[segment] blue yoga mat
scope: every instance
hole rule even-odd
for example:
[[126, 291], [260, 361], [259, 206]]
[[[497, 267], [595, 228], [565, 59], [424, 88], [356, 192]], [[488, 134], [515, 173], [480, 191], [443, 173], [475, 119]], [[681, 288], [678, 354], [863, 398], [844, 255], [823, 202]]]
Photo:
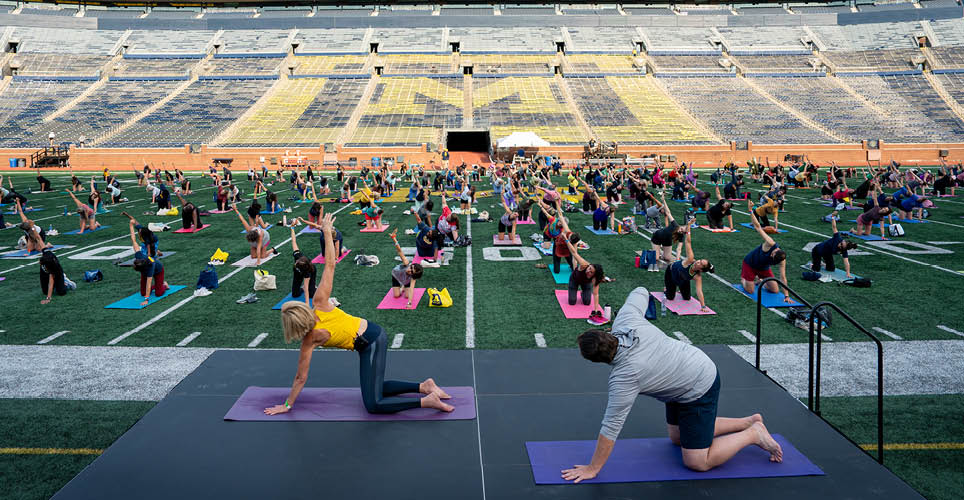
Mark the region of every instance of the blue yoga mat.
[[552, 256], [552, 247], [547, 248], [543, 248], [540, 243], [533, 243], [534, 246], [544, 255], [548, 256]]
[[[33, 208], [25, 210], [24, 209], [24, 213], [39, 211], [43, 210], [43, 208], [41, 207], [36, 207], [38, 208]], [[7, 212], [4, 212], [4, 215], [16, 215], [19, 213], [16, 211], [11, 211]]]
[[[630, 439], [617, 440], [612, 453], [597, 477], [583, 483], [616, 483], [662, 481], [803, 476], [824, 475], [823, 471], [813, 463], [780, 434], [771, 434], [783, 450], [783, 463], [769, 462], [769, 453], [759, 447], [751, 445], [743, 449], [727, 462], [707, 472], [697, 472], [684, 467], [680, 449], [667, 438]], [[595, 440], [588, 441], [526, 442], [526, 447], [536, 484], [571, 484], [561, 477], [561, 471], [574, 465], [587, 463], [592, 457], [596, 444]]]
[[[856, 238], [867, 241], [881, 241], [884, 239], [877, 235], [872, 234], [870, 235], [859, 235], [849, 232], [844, 233], [850, 237]], [[879, 225], [876, 226], [879, 227]]]
[[[752, 224], [751, 223], [747, 223], [743, 222], [745, 223], [740, 223], [740, 225], [748, 228], [752, 229], [754, 228]], [[780, 233], [784, 233], [788, 232], [787, 230], [783, 229], [778, 229], [777, 232]]]
[[278, 210], [272, 212], [270, 211], [264, 211], [258, 212], [263, 215], [282, 213], [284, 209], [283, 208], [279, 208]]
[[[275, 224], [270, 224], [267, 226], [268, 227], [263, 229], [267, 230], [273, 227], [274, 225]], [[247, 234], [248, 231], [247, 230], [243, 230], [239, 233], [243, 234]]]
[[566, 261], [560, 264], [560, 272], [556, 274], [553, 270], [553, 265], [548, 263], [548, 269], [550, 273], [553, 277], [556, 284], [568, 284], [569, 280], [572, 270]]
[[[107, 309], [144, 309], [146, 306], [140, 306], [144, 299], [144, 297], [138, 293], [134, 294], [104, 307]], [[185, 286], [177, 285], [170, 287], [161, 297], [157, 297], [152, 293], [148, 299], [149, 303], [148, 306], [164, 298], [185, 288]]]
[[[26, 250], [19, 250], [17, 251], [9, 252], [2, 254], [0, 254], [0, 258], [20, 258], [36, 256], [40, 256], [42, 252], [36, 251], [28, 253]], [[59, 249], [63, 248], [67, 245], [54, 245], [49, 250], [55, 251]]]
[[[272, 310], [280, 310], [284, 303], [291, 301], [298, 301], [303, 302], [303, 297], [294, 298], [290, 292], [287, 296], [286, 296], [274, 306], [273, 305]], [[313, 299], [309, 299], [309, 303], [313, 306]]]
[[[99, 231], [103, 229], [109, 228], [111, 226], [101, 225], [96, 229], [92, 230], [88, 229], [85, 230], [83, 234], [87, 234], [87, 233]], [[80, 234], [78, 229], [70, 231], [63, 233], [64, 234], [76, 235]]]
[[619, 234], [613, 231], [608, 229], [604, 230], [598, 230], [594, 229], [592, 225], [588, 225], [583, 227], [587, 228], [586, 229], [597, 235], [614, 235]]
[[[801, 304], [791, 298], [791, 303], [784, 302], [784, 297], [782, 293], [774, 293], [764, 290], [761, 299], [763, 307], [770, 308], [790, 307], [801, 306]], [[735, 289], [755, 302], [757, 299], [756, 292], [751, 295], [746, 293], [741, 284], [732, 284], [731, 287]]]
[[689, 198], [687, 199], [682, 200], [678, 199], [672, 199], [670, 200], [676, 202], [681, 203], [685, 203], [689, 204], [692, 203], [692, 198]]

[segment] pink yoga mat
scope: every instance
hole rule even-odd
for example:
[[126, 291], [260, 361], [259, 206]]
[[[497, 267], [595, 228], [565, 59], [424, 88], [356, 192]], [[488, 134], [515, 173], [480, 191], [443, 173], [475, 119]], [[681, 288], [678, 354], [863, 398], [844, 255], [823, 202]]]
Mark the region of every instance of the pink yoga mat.
[[651, 292], [651, 295], [658, 301], [665, 304], [667, 309], [678, 315], [715, 315], [716, 313], [710, 309], [706, 311], [701, 311], [699, 301], [691, 297], [689, 301], [683, 301], [679, 293], [674, 300], [667, 300], [663, 292]]
[[397, 298], [393, 297], [392, 289], [388, 291], [376, 309], [416, 309], [419, 304], [421, 299], [426, 292], [426, 288], [415, 288], [414, 290], [411, 308], [406, 307], [407, 302], [406, 293], [408, 288], [403, 288], [403, 292], [401, 296]]
[[367, 228], [367, 227], [360, 230], [361, 232], [366, 233], [376, 233], [383, 232], [387, 230], [389, 226], [387, 224], [383, 224], [381, 228], [382, 229], [374, 228]]
[[[426, 420], [470, 420], [476, 418], [474, 389], [470, 387], [442, 387], [452, 398], [445, 401], [456, 408], [453, 412], [448, 413], [428, 408], [415, 408], [392, 414], [371, 414], [366, 411], [359, 388], [327, 388], [307, 387], [303, 389], [291, 411], [273, 416], [266, 415], [263, 410], [284, 401], [290, 391], [290, 387], [262, 387], [252, 386], [247, 388], [223, 418], [227, 420], [240, 421], [272, 421], [276, 422], [305, 421], [403, 421]], [[401, 398], [413, 398], [419, 395], [412, 394], [397, 396]]]
[[202, 227], [198, 228], [191, 228], [185, 229], [183, 228], [178, 230], [172, 231], [175, 233], [195, 233], [200, 231], [208, 227], [210, 227], [210, 224], [204, 224]]
[[441, 263], [444, 259], [443, 254], [439, 253], [434, 257], [423, 257], [417, 255], [413, 257], [412, 262], [415, 263], [420, 263], [423, 261], [431, 259], [437, 261], [435, 262]]
[[518, 225], [523, 225], [536, 224], [536, 222], [532, 220], [517, 220], [516, 223]]
[[207, 212], [210, 214], [220, 214], [232, 212], [231, 210], [211, 210]]
[[[325, 259], [323, 253], [321, 253], [312, 260], [312, 263], [317, 264], [325, 264]], [[340, 263], [351, 251], [350, 249], [345, 249], [341, 255], [336, 261], [336, 263]]]
[[498, 234], [493, 234], [493, 244], [499, 246], [513, 246], [522, 244], [521, 237], [517, 234], [514, 239], [510, 240], [508, 234], [505, 234], [503, 240], [498, 240]]
[[582, 303], [581, 291], [577, 292], [577, 301], [575, 305], [569, 305], [568, 300], [568, 290], [555, 290], [555, 295], [559, 304], [563, 310], [564, 314], [567, 319], [588, 319], [592, 310], [592, 304], [587, 306]]

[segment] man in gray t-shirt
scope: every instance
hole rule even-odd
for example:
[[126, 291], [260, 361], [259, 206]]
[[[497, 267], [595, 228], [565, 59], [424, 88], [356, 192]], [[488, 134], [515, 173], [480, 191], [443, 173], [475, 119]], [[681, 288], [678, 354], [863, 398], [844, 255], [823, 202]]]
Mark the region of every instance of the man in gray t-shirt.
[[770, 436], [759, 414], [741, 418], [716, 417], [720, 380], [716, 366], [709, 357], [698, 348], [671, 338], [644, 318], [650, 294], [645, 288], [639, 287], [632, 291], [617, 315], [610, 332], [592, 329], [581, 334], [578, 340], [581, 353], [588, 361], [609, 363], [612, 367], [608, 385], [609, 399], [594, 454], [589, 465], [577, 465], [561, 472], [563, 478], [578, 482], [596, 477], [608, 458], [638, 394], [651, 396], [665, 403], [668, 434], [674, 444], [681, 446], [684, 465], [693, 470], [706, 471], [724, 463], [745, 446], [756, 445], [770, 452], [770, 461], [782, 462], [782, 451], [778, 443]]

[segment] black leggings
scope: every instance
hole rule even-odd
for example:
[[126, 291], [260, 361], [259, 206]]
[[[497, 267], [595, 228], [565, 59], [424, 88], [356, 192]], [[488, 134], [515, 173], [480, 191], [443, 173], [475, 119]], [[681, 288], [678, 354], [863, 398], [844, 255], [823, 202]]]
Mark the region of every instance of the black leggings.
[[369, 321], [368, 326], [362, 336], [370, 344], [358, 352], [360, 365], [360, 385], [362, 396], [366, 410], [370, 413], [377, 414], [388, 414], [421, 407], [420, 398], [391, 398], [391, 396], [408, 393], [419, 393], [419, 383], [396, 381], [384, 381], [387, 351], [387, 336], [379, 325]]
[[723, 219], [721, 218], [717, 219], [711, 216], [709, 212], [707, 212], [707, 216], [708, 226], [712, 229], [723, 229]]
[[821, 259], [823, 262], [824, 266], [828, 272], [833, 272], [836, 268], [833, 254], [826, 256], [821, 256], [814, 248], [811, 252], [812, 262], [811, 270], [818, 273], [821, 269]]
[[671, 271], [672, 269], [672, 265], [665, 270], [664, 276], [665, 296], [667, 300], [675, 300], [677, 290], [679, 290], [680, 294], [685, 302], [691, 299], [691, 281], [688, 280], [681, 284], [678, 284], [673, 280]]
[[544, 213], [540, 209], [538, 216], [538, 222], [540, 230], [540, 232], [543, 232], [548, 224], [549, 223], [548, 219]]
[[[593, 285], [592, 280], [582, 284], [575, 283], [571, 277], [568, 284], [568, 305], [576, 305], [577, 299], [577, 291], [581, 290], [582, 305], [590, 305], [592, 300], [592, 287]], [[575, 277], [575, 272], [571, 275]]]
[[553, 251], [553, 272], [557, 274], [561, 273], [561, 262], [563, 258], [566, 260], [571, 270], [573, 267], [573, 259], [571, 256], [561, 257], [557, 256]]
[[598, 220], [594, 218], [593, 223], [593, 230], [608, 230], [608, 225], [609, 217], [604, 218], [606, 219]]

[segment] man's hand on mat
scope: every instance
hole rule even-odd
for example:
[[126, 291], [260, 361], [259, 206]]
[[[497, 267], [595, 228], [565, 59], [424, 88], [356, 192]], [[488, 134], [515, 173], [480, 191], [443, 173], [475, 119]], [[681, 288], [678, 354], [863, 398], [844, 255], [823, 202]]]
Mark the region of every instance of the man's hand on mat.
[[562, 471], [562, 478], [568, 480], [574, 481], [574, 483], [578, 483], [584, 480], [589, 480], [595, 478], [599, 471], [588, 465], [574, 465], [573, 469], [567, 469]]
[[793, 302], [790, 296], [791, 295], [785, 295], [784, 298], [784, 302], [789, 303]]
[[267, 415], [274, 415], [284, 413], [291, 411], [284, 405], [275, 405], [275, 406], [267, 408], [263, 411]]

